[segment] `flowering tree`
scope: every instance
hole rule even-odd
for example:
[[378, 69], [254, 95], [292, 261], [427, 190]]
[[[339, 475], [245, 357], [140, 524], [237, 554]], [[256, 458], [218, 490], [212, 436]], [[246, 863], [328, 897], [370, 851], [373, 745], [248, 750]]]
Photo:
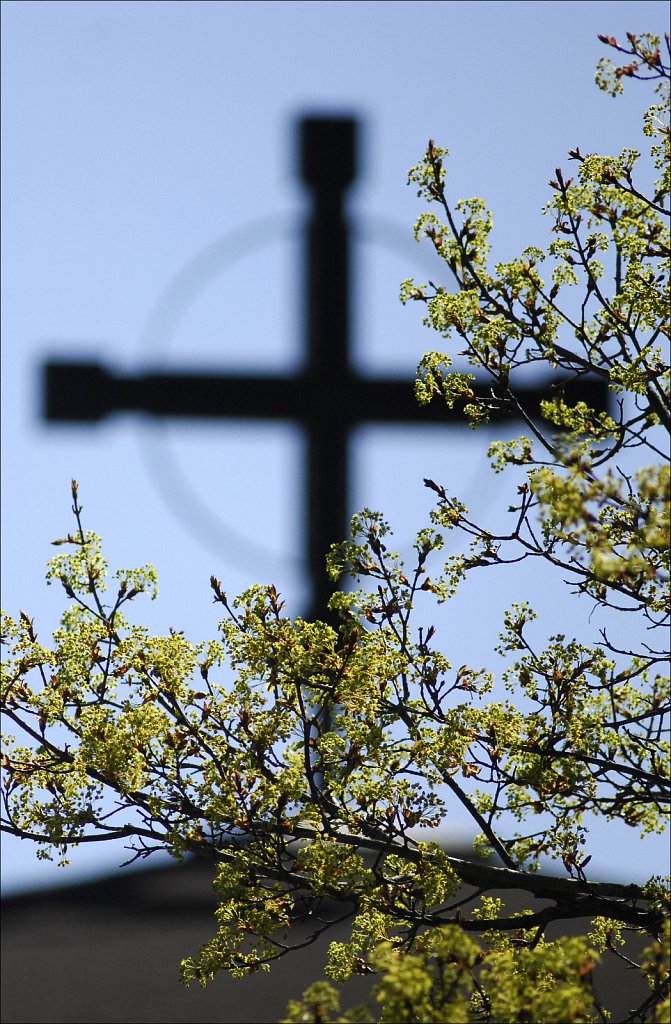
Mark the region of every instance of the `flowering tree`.
[[[39, 844], [41, 856], [63, 858], [78, 843], [121, 841], [136, 860], [158, 850], [211, 857], [218, 902], [216, 936], [182, 965], [183, 980], [205, 982], [222, 969], [237, 975], [265, 968], [297, 947], [291, 922], [313, 921], [310, 941], [337, 922], [350, 921], [349, 941], [330, 944], [325, 980], [288, 1007], [286, 1021], [586, 1021], [607, 1019], [591, 980], [602, 955], [633, 963], [621, 944], [630, 929], [646, 937], [638, 968], [650, 986], [628, 1019], [663, 1021], [669, 1004], [663, 933], [668, 930], [668, 895], [661, 877], [641, 885], [600, 882], [589, 877], [589, 825], [617, 819], [643, 834], [664, 829], [668, 801], [668, 680], [662, 675], [668, 610], [669, 472], [661, 440], [669, 428], [669, 361], [661, 343], [667, 335], [669, 130], [661, 101], [648, 109], [643, 123], [659, 178], [647, 189], [637, 177], [638, 151], [609, 156], [571, 152], [577, 176], [555, 172], [548, 206], [553, 240], [492, 268], [487, 257], [491, 217], [482, 199], [450, 201], [444, 180], [444, 150], [432, 143], [409, 177], [429, 206], [415, 230], [434, 244], [443, 284], [403, 283], [402, 298], [425, 304], [427, 321], [492, 387], [476, 394], [473, 373], [452, 370], [449, 352], [430, 351], [420, 363], [417, 399], [462, 403], [474, 426], [511, 406], [525, 424], [525, 436], [489, 446], [494, 471], [516, 474], [509, 522], [496, 532], [482, 526], [443, 484], [426, 480], [436, 499], [431, 523], [417, 534], [412, 565], [390, 551], [389, 526], [368, 509], [353, 518], [352, 539], [331, 551], [327, 568], [334, 580], [354, 579], [359, 588], [337, 590], [331, 606], [340, 625], [289, 618], [276, 588], [255, 586], [231, 602], [216, 578], [210, 584], [223, 615], [220, 639], [195, 645], [177, 631], [158, 638], [126, 619], [127, 606], [140, 594], [156, 592], [153, 568], [116, 571], [110, 600], [108, 569], [98, 537], [84, 526], [76, 482], [72, 484], [74, 527], [47, 571], [71, 601], [50, 646], [41, 643], [29, 614], [3, 620], [9, 654], [3, 669], [2, 708], [9, 730], [3, 753], [2, 828]], [[506, 665], [453, 668], [432, 623], [416, 621], [428, 603], [458, 600], [458, 587], [470, 574], [531, 559], [546, 563], [577, 593], [576, 607], [628, 622], [625, 644], [604, 626], [591, 642], [549, 632], [540, 640], [531, 603], [519, 602], [506, 612], [498, 650]], [[597, 84], [615, 95], [627, 78], [655, 80], [661, 92], [670, 78], [658, 37], [629, 35], [625, 45], [600, 37], [630, 63], [599, 62]], [[418, 835], [440, 825], [455, 802], [471, 817], [478, 859], [465, 861]], [[558, 383], [542, 406], [542, 422], [528, 411], [515, 392], [521, 369], [531, 362], [552, 368]], [[612, 395], [610, 412], [568, 400], [566, 377], [602, 379]], [[372, 975], [371, 1005], [340, 1012], [338, 988], [352, 973]], [[440, 557], [446, 530], [468, 539], [462, 554]], [[520, 890], [529, 898], [522, 910], [505, 910], [507, 890]], [[539, 873], [540, 858], [557, 862], [559, 874]], [[583, 934], [561, 935], [562, 925], [578, 920]]]

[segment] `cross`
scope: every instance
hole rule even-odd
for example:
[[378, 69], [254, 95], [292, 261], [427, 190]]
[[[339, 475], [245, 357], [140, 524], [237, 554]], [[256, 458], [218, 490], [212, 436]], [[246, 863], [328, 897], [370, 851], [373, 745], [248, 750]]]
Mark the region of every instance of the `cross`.
[[[463, 412], [434, 403], [420, 408], [415, 399], [412, 383], [396, 379], [363, 379], [353, 371], [350, 361], [350, 226], [343, 207], [346, 193], [356, 176], [358, 122], [352, 117], [305, 117], [300, 123], [300, 173], [312, 201], [304, 233], [305, 365], [299, 373], [289, 376], [257, 376], [213, 373], [168, 373], [116, 374], [100, 364], [51, 361], [44, 367], [44, 417], [49, 421], [94, 422], [115, 411], [138, 411], [159, 416], [226, 419], [281, 420], [297, 423], [305, 433], [308, 449], [305, 479], [307, 565], [312, 585], [311, 617], [324, 617], [332, 588], [325, 574], [325, 556], [333, 543], [340, 542], [348, 533], [349, 437], [360, 423], [464, 423]], [[604, 382], [579, 378], [565, 388], [571, 401], [583, 400], [598, 408], [607, 408], [607, 387]], [[548, 394], [548, 383], [519, 389], [521, 404], [534, 415]], [[499, 409], [492, 418], [509, 418], [511, 414]]]

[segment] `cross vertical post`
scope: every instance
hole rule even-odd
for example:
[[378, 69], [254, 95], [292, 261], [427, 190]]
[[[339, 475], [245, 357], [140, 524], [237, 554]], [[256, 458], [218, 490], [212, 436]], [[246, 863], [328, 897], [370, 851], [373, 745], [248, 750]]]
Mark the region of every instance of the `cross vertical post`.
[[304, 288], [307, 365], [307, 387], [320, 397], [319, 403], [308, 402], [312, 412], [312, 421], [308, 430], [305, 489], [307, 517], [307, 558], [312, 587], [310, 617], [325, 617], [331, 590], [325, 571], [324, 559], [332, 544], [341, 541], [346, 534], [348, 506], [348, 432], [345, 411], [340, 405], [348, 400], [346, 384], [350, 374], [350, 290], [349, 227], [344, 209], [345, 194], [356, 175], [356, 122], [351, 118], [305, 118], [301, 123], [301, 175], [311, 194], [312, 206], [306, 228], [306, 244], [304, 248]]

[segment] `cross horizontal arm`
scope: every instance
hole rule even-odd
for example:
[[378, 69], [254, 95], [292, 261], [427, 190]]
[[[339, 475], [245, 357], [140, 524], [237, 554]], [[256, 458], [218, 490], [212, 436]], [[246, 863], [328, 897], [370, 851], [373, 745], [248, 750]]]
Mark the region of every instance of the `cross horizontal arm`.
[[[122, 375], [112, 373], [99, 363], [53, 362], [46, 363], [43, 376], [45, 417], [48, 421], [73, 422], [98, 422], [114, 412], [130, 411], [165, 417], [272, 420], [290, 420], [300, 424], [322, 421], [326, 413], [337, 412], [340, 429], [346, 430], [362, 422], [413, 423], [463, 423], [465, 418], [461, 408], [448, 409], [440, 400], [423, 407], [417, 403], [412, 385], [405, 379], [364, 378], [352, 373], [334, 375], [305, 372], [290, 377], [241, 375], [213, 373], [145, 373]], [[567, 399], [572, 402], [583, 400], [601, 409], [607, 408], [607, 384], [599, 380], [582, 378], [570, 381], [566, 388]], [[538, 416], [541, 401], [549, 396], [549, 387], [547, 383], [515, 389], [520, 402], [528, 413]], [[496, 420], [517, 418], [517, 409], [494, 409], [491, 419]], [[486, 387], [475, 386], [476, 394], [487, 397], [491, 394]]]

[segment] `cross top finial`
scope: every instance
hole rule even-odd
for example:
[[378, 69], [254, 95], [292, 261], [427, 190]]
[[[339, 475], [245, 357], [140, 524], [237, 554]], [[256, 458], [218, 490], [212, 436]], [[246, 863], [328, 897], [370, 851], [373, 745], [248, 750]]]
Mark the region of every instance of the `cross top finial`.
[[326, 117], [322, 115], [303, 117], [299, 123], [300, 137], [300, 177], [315, 191], [335, 190], [344, 191], [357, 175], [358, 125], [354, 116]]

